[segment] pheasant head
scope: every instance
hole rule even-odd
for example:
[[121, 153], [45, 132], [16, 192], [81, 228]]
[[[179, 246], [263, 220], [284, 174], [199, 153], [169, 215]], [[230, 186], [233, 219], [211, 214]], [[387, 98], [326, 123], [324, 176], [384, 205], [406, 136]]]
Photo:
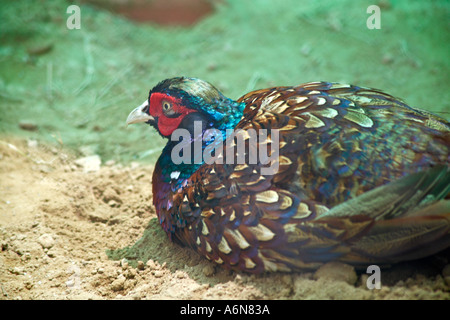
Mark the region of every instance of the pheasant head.
[[209, 128], [214, 128], [220, 130], [233, 129], [240, 120], [243, 114], [244, 105], [227, 98], [209, 83], [199, 79], [183, 77], [178, 77], [165, 80], [156, 85], [150, 92], [148, 100], [131, 112], [127, 120], [127, 124], [141, 122], [145, 122], [155, 127], [163, 137], [168, 138], [178, 128], [186, 129], [193, 134], [193, 124], [196, 122], [202, 124], [202, 132]]

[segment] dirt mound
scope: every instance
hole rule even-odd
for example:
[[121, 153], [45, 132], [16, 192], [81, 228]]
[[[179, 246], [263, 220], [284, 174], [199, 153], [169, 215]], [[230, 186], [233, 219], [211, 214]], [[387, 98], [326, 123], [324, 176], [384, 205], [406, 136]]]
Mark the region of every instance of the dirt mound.
[[450, 299], [448, 252], [419, 262], [400, 265], [382, 271], [382, 286], [380, 290], [369, 290], [366, 285], [367, 274], [345, 265], [331, 268], [326, 272], [287, 274], [275, 274], [256, 276], [226, 271], [204, 259], [191, 250], [170, 243], [159, 225], [152, 205], [151, 186], [152, 167], [135, 163], [125, 166], [111, 162], [102, 165], [97, 155], [79, 160], [66, 151], [44, 145], [36, 141], [10, 141], [0, 141], [0, 299]]

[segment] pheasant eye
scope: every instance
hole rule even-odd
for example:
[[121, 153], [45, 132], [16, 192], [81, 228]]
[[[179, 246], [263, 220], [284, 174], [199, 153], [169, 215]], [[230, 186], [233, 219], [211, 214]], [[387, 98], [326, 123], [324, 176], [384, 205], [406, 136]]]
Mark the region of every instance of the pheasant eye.
[[162, 110], [165, 116], [170, 117], [175, 117], [179, 115], [180, 114], [176, 113], [171, 102], [165, 101], [163, 101], [162, 104]]
[[164, 101], [163, 104], [163, 111], [169, 111], [171, 108], [171, 104], [168, 102]]

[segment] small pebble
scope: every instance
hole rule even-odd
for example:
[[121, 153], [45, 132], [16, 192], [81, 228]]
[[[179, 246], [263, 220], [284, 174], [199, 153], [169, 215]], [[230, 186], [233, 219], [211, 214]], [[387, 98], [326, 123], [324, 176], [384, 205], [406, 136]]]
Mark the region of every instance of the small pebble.
[[159, 269], [159, 268], [155, 262], [151, 259], [147, 261], [146, 265], [149, 269], [150, 270], [154, 270]]
[[48, 257], [52, 258], [56, 257], [57, 253], [58, 252], [54, 250], [54, 248], [50, 249], [48, 249], [48, 251], [46, 253]]
[[343, 263], [335, 262], [331, 262], [323, 265], [316, 271], [314, 275], [314, 279], [318, 280], [319, 279], [327, 279], [346, 282], [351, 285], [355, 284], [357, 280], [357, 276], [355, 271], [353, 267], [349, 265]]
[[145, 266], [146, 265], [142, 262], [144, 261], [138, 261], [137, 264], [137, 269], [140, 270], [144, 270]]
[[136, 269], [132, 268], [129, 268], [127, 271], [126, 269], [125, 276], [127, 279], [131, 279], [135, 278], [136, 274]]
[[34, 123], [30, 121], [26, 120], [21, 120], [19, 123], [19, 128], [23, 130], [30, 131], [34, 131], [38, 130], [38, 126]]
[[212, 276], [215, 272], [215, 270], [213, 266], [209, 264], [207, 264], [203, 269], [203, 271], [204, 275], [208, 277]]
[[117, 206], [117, 202], [113, 200], [109, 200], [111, 201], [108, 201], [108, 205], [113, 208]]
[[113, 281], [111, 285], [111, 289], [114, 291], [119, 291], [124, 289], [124, 287], [126, 279], [121, 273], [116, 279], [116, 280]]
[[26, 235], [22, 234], [17, 234], [16, 237], [17, 240], [24, 240], [26, 237]]
[[92, 155], [75, 160], [75, 164], [83, 168], [83, 171], [87, 173], [88, 172], [94, 172], [100, 170], [101, 160], [100, 156], [96, 155]]
[[55, 242], [55, 241], [51, 235], [49, 234], [43, 234], [38, 238], [38, 242], [44, 249], [48, 249], [54, 246]]
[[129, 264], [126, 258], [123, 258], [120, 262], [120, 264], [123, 270], [124, 268], [124, 270], [127, 269], [129, 266]]
[[38, 141], [36, 140], [27, 140], [27, 146], [30, 148], [37, 148], [38, 146]]
[[29, 290], [33, 287], [33, 283], [32, 283], [31, 279], [28, 279], [24, 281], [25, 288]]
[[161, 270], [156, 270], [151, 273], [153, 274], [155, 278], [161, 278], [164, 274], [165, 273]]
[[9, 270], [12, 274], [19, 275], [23, 275], [25, 272], [23, 267], [15, 267]]

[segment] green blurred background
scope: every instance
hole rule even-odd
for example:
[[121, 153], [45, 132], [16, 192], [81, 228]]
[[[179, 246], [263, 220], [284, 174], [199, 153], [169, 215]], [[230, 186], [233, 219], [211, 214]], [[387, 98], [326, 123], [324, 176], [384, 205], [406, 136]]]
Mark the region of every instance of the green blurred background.
[[[147, 98], [149, 89], [162, 79], [181, 75], [201, 78], [212, 83], [227, 96], [236, 99], [251, 90], [278, 85], [291, 85], [320, 80], [344, 82], [381, 89], [404, 100], [412, 106], [429, 110], [449, 119], [450, 0], [399, 0], [339, 1], [286, 0], [282, 1], [256, 0], [129, 0], [63, 1], [57, 0], [37, 1], [2, 1], [0, 6], [0, 139], [15, 137], [37, 140], [69, 148], [78, 154], [97, 153], [103, 161], [114, 160], [118, 162], [138, 161], [153, 162], [159, 154], [164, 142], [155, 131], [143, 125], [125, 127], [125, 120], [129, 112]], [[81, 9], [81, 29], [68, 30], [66, 7], [76, 3]], [[368, 18], [367, 7], [374, 4], [381, 8], [381, 29], [369, 30], [365, 24]], [[197, 14], [196, 21], [191, 16]]]

